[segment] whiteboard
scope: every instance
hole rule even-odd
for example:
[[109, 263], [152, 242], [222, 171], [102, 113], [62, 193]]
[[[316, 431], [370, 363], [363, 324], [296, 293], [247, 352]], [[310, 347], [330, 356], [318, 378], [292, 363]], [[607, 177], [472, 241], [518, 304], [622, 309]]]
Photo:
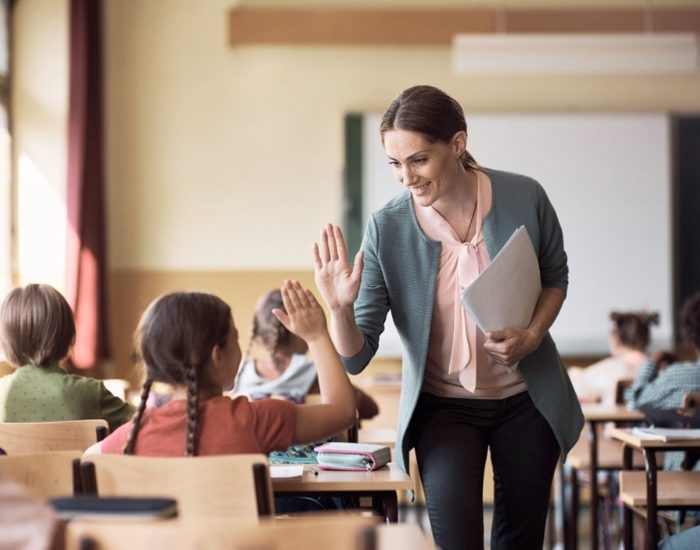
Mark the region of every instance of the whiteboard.
[[[608, 353], [609, 315], [610, 310], [647, 310], [660, 312], [661, 324], [652, 328], [652, 348], [672, 348], [674, 328], [672, 305], [672, 266], [670, 118], [662, 113], [615, 114], [597, 113], [529, 113], [525, 114], [479, 114], [468, 117], [468, 149], [482, 166], [526, 174], [542, 184], [557, 212], [564, 234], [565, 247], [569, 260], [569, 290], [564, 306], [551, 331], [562, 355], [595, 355]], [[363, 117], [363, 226], [371, 213], [404, 189], [394, 179], [379, 138], [380, 114], [368, 114]], [[379, 357], [400, 357], [402, 345], [390, 320], [380, 340]]]

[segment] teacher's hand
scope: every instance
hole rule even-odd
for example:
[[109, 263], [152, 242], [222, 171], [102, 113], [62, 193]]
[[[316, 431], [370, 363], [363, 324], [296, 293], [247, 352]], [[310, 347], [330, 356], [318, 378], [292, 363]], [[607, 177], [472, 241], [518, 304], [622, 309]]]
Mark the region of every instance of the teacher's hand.
[[342, 231], [339, 226], [329, 224], [321, 230], [320, 243], [314, 243], [313, 249], [315, 280], [319, 292], [332, 311], [352, 306], [358, 295], [363, 264], [363, 258], [361, 250], [356, 256], [351, 270], [347, 255], [347, 251]]
[[524, 357], [536, 348], [539, 344], [538, 339], [534, 336], [532, 332], [525, 329], [506, 329], [506, 330], [487, 332], [486, 335], [487, 339], [484, 344], [484, 348], [491, 358], [497, 363], [507, 367], [511, 367], [515, 365]]

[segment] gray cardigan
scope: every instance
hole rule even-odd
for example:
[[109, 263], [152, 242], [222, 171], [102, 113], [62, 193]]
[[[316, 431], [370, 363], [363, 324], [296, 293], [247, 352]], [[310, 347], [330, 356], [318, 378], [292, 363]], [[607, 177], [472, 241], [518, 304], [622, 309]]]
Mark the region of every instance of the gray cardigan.
[[[410, 193], [406, 191], [372, 214], [367, 226], [362, 246], [364, 253], [364, 266], [359, 294], [354, 306], [357, 323], [365, 338], [364, 348], [355, 356], [342, 358], [347, 371], [355, 375], [363, 370], [375, 354], [387, 314], [390, 309], [404, 349], [401, 391], [397, 432], [397, 463], [405, 469], [410, 448], [406, 433], [421, 390], [427, 356], [441, 243], [430, 239], [422, 232], [416, 218]], [[484, 169], [492, 182], [492, 206], [483, 226], [484, 239], [490, 257], [494, 258], [516, 228], [524, 224], [538, 254], [543, 288], [556, 287], [566, 292], [568, 284], [568, 270], [561, 229], [555, 212], [542, 187], [532, 178], [506, 172]], [[563, 459], [578, 439], [584, 420], [579, 403], [551, 336], [547, 334], [538, 348], [520, 361], [519, 368], [534, 404], [550, 424], [560, 446]]]

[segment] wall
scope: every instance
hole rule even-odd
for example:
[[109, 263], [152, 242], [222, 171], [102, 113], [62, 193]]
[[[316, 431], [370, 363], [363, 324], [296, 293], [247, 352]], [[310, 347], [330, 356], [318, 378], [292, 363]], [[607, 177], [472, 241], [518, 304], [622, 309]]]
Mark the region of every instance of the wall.
[[17, 193], [18, 273], [13, 274], [17, 283], [42, 282], [51, 284], [62, 290], [64, 286], [66, 245], [65, 217], [68, 88], [68, 0], [22, 0], [16, 3], [12, 16], [14, 29], [12, 79], [13, 155]]
[[[155, 0], [124, 0], [106, 4], [107, 45], [109, 227], [115, 349], [121, 357], [138, 308], [128, 289], [142, 280], [152, 294], [162, 289], [156, 281], [163, 277], [173, 286], [206, 285], [209, 280], [219, 281], [225, 294], [252, 296], [248, 303], [233, 304], [238, 324], [246, 331], [254, 296], [268, 288], [248, 272], [271, 271], [269, 284], [281, 281], [286, 270], [302, 270], [310, 281], [310, 246], [322, 224], [341, 220], [341, 178], [343, 150], [343, 116], [350, 111], [381, 111], [402, 88], [423, 81], [442, 86], [461, 101], [467, 113], [509, 111], [697, 111], [700, 107], [700, 75], [656, 77], [469, 77], [452, 75], [448, 48], [388, 48], [228, 47], [226, 36], [226, 15], [230, 1], [171, 0], [167, 9]], [[126, 368], [118, 355], [119, 372]]]
[[[229, 0], [168, 0], [120, 0], [105, 3], [105, 67], [107, 110], [108, 247], [110, 263], [111, 326], [115, 363], [109, 374], [134, 376], [129, 367], [130, 336], [142, 307], [159, 293], [176, 288], [209, 288], [229, 299], [245, 340], [255, 298], [291, 273], [311, 285], [311, 244], [323, 223], [341, 221], [341, 179], [343, 152], [343, 117], [348, 111], [381, 111], [402, 88], [422, 81], [441, 86], [460, 100], [468, 113], [507, 111], [700, 111], [700, 75], [633, 77], [468, 77], [452, 75], [448, 48], [376, 48], [228, 47], [226, 28], [227, 12], [235, 3]], [[28, 150], [59, 198], [65, 186], [65, 114], [67, 73], [66, 0], [20, 0], [17, 4], [17, 51], [15, 101], [15, 133], [18, 150]], [[611, 6], [603, 0], [519, 2], [518, 6]], [[419, 0], [357, 1], [344, 5], [435, 6]], [[443, 0], [440, 6], [500, 5], [500, 0], [473, 1]], [[655, 0], [654, 6], [694, 5], [690, 0]], [[278, 5], [282, 2], [249, 0], [247, 6]], [[643, 0], [620, 0], [615, 5], [640, 6]], [[298, 5], [321, 6], [319, 0], [299, 0]], [[24, 56], [21, 51], [41, 51], [37, 56]]]

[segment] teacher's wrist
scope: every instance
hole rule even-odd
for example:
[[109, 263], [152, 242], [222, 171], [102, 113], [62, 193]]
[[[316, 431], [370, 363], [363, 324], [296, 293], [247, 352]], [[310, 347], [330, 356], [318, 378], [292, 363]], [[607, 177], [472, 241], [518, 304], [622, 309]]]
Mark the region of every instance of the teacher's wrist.
[[530, 352], [538, 348], [542, 341], [546, 332], [541, 330], [536, 327], [528, 327], [525, 331], [526, 335], [527, 347]]

